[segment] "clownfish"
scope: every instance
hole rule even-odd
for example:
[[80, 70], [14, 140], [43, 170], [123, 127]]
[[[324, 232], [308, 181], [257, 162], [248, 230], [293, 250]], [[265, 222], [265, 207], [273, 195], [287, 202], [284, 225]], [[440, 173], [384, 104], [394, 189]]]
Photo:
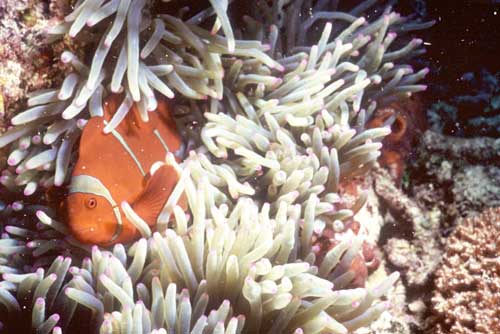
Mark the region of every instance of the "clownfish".
[[66, 203], [68, 225], [74, 237], [81, 242], [107, 246], [117, 243], [130, 241], [138, 237], [139, 233], [135, 227], [126, 217], [121, 207], [123, 201], [129, 203], [134, 211], [150, 226], [154, 226], [159, 215], [179, 178], [177, 171], [170, 165], [164, 164], [151, 175], [150, 171], [153, 164], [158, 161], [164, 161], [167, 152], [178, 153], [182, 145], [175, 123], [169, 114], [169, 108], [165, 101], [159, 99], [156, 111], [149, 113], [149, 121], [145, 122], [141, 120], [137, 106], [134, 104], [126, 116], [116, 128], [107, 134], [102, 131], [122, 102], [122, 95], [111, 95], [103, 104], [103, 116], [91, 118], [83, 129], [80, 141], [78, 157], [73, 170]]

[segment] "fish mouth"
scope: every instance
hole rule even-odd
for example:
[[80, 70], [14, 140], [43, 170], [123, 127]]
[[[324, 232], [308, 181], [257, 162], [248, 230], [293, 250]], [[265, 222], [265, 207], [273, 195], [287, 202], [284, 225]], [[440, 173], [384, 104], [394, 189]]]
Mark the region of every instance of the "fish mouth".
[[96, 244], [102, 246], [106, 246], [112, 243], [112, 239], [116, 229], [116, 222], [110, 222], [99, 222], [98, 226], [95, 222], [90, 223], [92, 224], [73, 226], [76, 224], [69, 224], [72, 234], [75, 238], [78, 241], [85, 244]]

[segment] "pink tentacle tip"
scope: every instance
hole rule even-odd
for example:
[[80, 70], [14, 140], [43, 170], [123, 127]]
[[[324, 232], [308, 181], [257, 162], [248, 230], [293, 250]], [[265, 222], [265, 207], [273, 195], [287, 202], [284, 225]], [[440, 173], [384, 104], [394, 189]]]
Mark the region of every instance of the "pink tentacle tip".
[[77, 123], [77, 127], [81, 129], [83, 129], [87, 123], [89, 121], [85, 119], [78, 119], [76, 125]]
[[14, 211], [18, 211], [22, 209], [23, 208], [23, 204], [20, 202], [15, 202], [13, 203], [12, 204], [12, 208]]
[[[321, 247], [319, 245], [315, 245], [311, 247], [312, 252], [315, 253], [319, 253], [321, 249]], [[315, 231], [316, 234], [320, 234], [319, 233]]]
[[63, 54], [61, 57], [61, 61], [65, 64], [69, 63], [71, 61], [71, 57], [67, 56]]
[[41, 137], [40, 135], [36, 135], [32, 137], [32, 142], [35, 144], [40, 144], [41, 142]]
[[31, 189], [25, 189], [23, 192], [24, 196], [30, 196], [34, 194], [35, 192], [35, 190]]

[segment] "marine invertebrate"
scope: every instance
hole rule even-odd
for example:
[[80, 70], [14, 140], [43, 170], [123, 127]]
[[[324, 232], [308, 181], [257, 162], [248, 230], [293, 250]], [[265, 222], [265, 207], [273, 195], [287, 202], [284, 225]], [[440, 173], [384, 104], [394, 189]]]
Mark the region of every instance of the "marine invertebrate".
[[500, 331], [500, 315], [498, 307], [500, 301], [498, 292], [500, 291], [500, 245], [498, 241], [498, 234], [500, 230], [500, 208], [489, 208], [480, 215], [462, 220], [448, 239], [440, 268], [436, 272], [435, 284], [436, 288], [432, 300], [432, 308], [436, 316], [436, 333], [491, 333]]
[[[133, 101], [138, 102], [142, 120], [148, 120], [147, 111], [155, 110], [157, 106], [154, 90], [171, 99], [175, 95], [169, 86], [190, 98], [197, 99], [222, 96], [220, 81], [223, 72], [220, 58], [222, 54], [231, 52], [234, 42], [218, 43], [213, 42], [209, 44], [217, 49], [216, 53], [209, 52], [207, 41], [191, 31], [185, 23], [174, 17], [166, 15], [153, 21], [142, 13], [147, 1], [110, 1], [105, 3], [94, 1], [82, 1], [72, 13], [66, 17], [64, 23], [50, 30], [49, 34], [59, 38], [66, 33], [73, 37], [87, 24], [92, 26], [100, 21], [108, 29], [102, 36], [90, 66], [85, 65], [72, 52], [64, 51], [60, 60], [73, 66], [75, 71], [67, 75], [60, 88], [34, 92], [28, 101], [29, 109], [16, 115], [10, 120], [13, 126], [0, 139], [0, 148], [14, 141], [7, 163], [16, 170], [15, 174], [5, 171], [1, 184], [11, 189], [23, 187], [25, 195], [32, 195], [39, 186], [63, 185], [68, 176], [68, 166], [72, 149], [80, 133], [80, 129], [89, 117], [102, 115], [102, 98], [108, 94], [107, 84], [110, 92], [120, 92], [126, 87], [123, 103], [106, 128], [106, 132], [112, 131], [128, 113]], [[277, 62], [264, 55], [260, 41], [251, 44], [253, 52], [270, 66], [278, 66]], [[114, 67], [110, 74], [106, 69], [110, 61]], [[112, 54], [117, 43], [118, 54]], [[217, 89], [213, 88], [214, 82], [218, 82]], [[166, 24], [171, 26], [169, 30], [164, 29]], [[149, 29], [140, 36], [143, 28]], [[159, 79], [165, 75], [165, 82]], [[25, 173], [20, 179], [16, 176]], [[183, 59], [190, 59], [187, 64]]]
[[[223, 7], [218, 4], [216, 12], [228, 38], [213, 34], [192, 24], [206, 18], [210, 11], [205, 11], [185, 23], [173, 16], [161, 15], [152, 20], [141, 14], [149, 4], [144, 1], [112, 1], [104, 3], [84, 1], [65, 19], [65, 23], [52, 29], [50, 33], [56, 36], [66, 33], [75, 37], [87, 23], [92, 26], [100, 23], [106, 31], [100, 36], [96, 52], [89, 67], [71, 53], [65, 51], [60, 58], [76, 69], [65, 78], [61, 88], [34, 93], [28, 101], [29, 109], [11, 118], [12, 127], [0, 140], [1, 147], [13, 142], [8, 162], [17, 172], [5, 171], [1, 183], [11, 189], [23, 187], [25, 195], [31, 195], [39, 186], [62, 185], [67, 178], [68, 158], [85, 119], [102, 114], [101, 103], [108, 90], [115, 92], [125, 89], [125, 98], [119, 113], [115, 114], [106, 130], [110, 131], [121, 121], [128, 111], [132, 101], [139, 102], [142, 118], [147, 120], [147, 111], [156, 109], [155, 91], [168, 97], [173, 97], [173, 90], [191, 99], [204, 99], [210, 96], [212, 112], [216, 110], [219, 99], [231, 100], [231, 107], [240, 108], [239, 104], [247, 105], [238, 92], [246, 93], [256, 85], [260, 88], [249, 98], [254, 109], [267, 109], [283, 124], [298, 128], [313, 125], [315, 115], [325, 114], [324, 128], [330, 128], [334, 122], [344, 127], [351, 118], [359, 118], [359, 130], [375, 108], [374, 102], [367, 108], [361, 108], [361, 101], [381, 100], [383, 96], [415, 92], [426, 87], [414, 84], [426, 74], [426, 69], [414, 74], [410, 67], [396, 64], [398, 59], [418, 54], [421, 40], [415, 38], [402, 48], [386, 52], [395, 42], [396, 35], [427, 26], [410, 22], [387, 9], [377, 21], [367, 26], [364, 17], [357, 18], [352, 14], [330, 14], [326, 16], [337, 19], [340, 26], [325, 25], [318, 45], [304, 47], [305, 37], [297, 33], [293, 24], [304, 7], [294, 2], [283, 8], [270, 9], [271, 16], [255, 13], [256, 19], [262, 21], [247, 32], [237, 31], [246, 39], [238, 42], [232, 39]], [[317, 26], [323, 15], [313, 16], [302, 23], [303, 33]], [[356, 14], [371, 6], [372, 2], [364, 2], [352, 12]], [[223, 93], [224, 84], [236, 87], [226, 97]], [[333, 39], [332, 32], [347, 27]], [[275, 22], [281, 10], [286, 18]], [[351, 113], [347, 101], [353, 99]], [[268, 40], [270, 45], [263, 45], [262, 39]], [[317, 11], [326, 5], [318, 3]], [[310, 83], [306, 90], [301, 83]], [[332, 116], [339, 111], [339, 120]], [[285, 31], [283, 36], [278, 33], [280, 29]], [[276, 76], [282, 69], [287, 72]], [[286, 54], [284, 47], [293, 53]], [[111, 66], [111, 73], [105, 70]]]
[[[54, 325], [53, 318], [65, 319], [59, 324], [64, 327], [70, 323], [73, 312], [82, 310], [79, 304], [92, 310], [90, 326], [96, 326], [106, 333], [135, 327], [148, 332], [153, 328], [176, 328], [183, 332], [205, 327], [210, 332], [230, 328], [230, 333], [281, 332], [293, 332], [297, 327], [308, 333], [321, 329], [337, 333], [344, 333], [370, 321], [389, 306], [385, 303], [371, 304], [387, 290], [398, 276], [394, 274], [374, 289], [340, 289], [353, 278], [347, 269], [361, 244], [361, 239], [343, 242], [329, 251], [318, 267], [311, 265], [314, 258], [309, 240], [300, 236], [295, 243], [291, 236], [298, 234], [300, 230], [314, 224], [314, 218], [308, 218], [301, 227], [301, 206], [281, 203], [279, 211], [272, 215], [269, 204], [260, 208], [249, 198], [242, 197], [236, 201], [224, 200], [207, 190], [210, 185], [206, 175], [197, 181], [189, 175], [203, 157], [199, 154], [190, 156], [178, 187], [185, 188], [192, 215], [189, 219], [177, 205], [172, 212], [177, 218], [175, 227], [164, 234], [156, 233], [147, 241], [142, 239], [133, 244], [128, 253], [120, 243], [110, 252], [93, 248], [91, 257], [83, 260], [81, 268], [70, 267], [71, 259], [58, 257], [46, 272], [41, 269], [35, 273], [22, 275], [13, 273], [4, 275], [4, 286], [15, 285], [22, 304], [26, 303], [34, 319], [41, 319], [32, 326], [48, 322]], [[0, 299], [9, 309], [9, 314], [21, 311], [18, 303], [5, 288]], [[74, 277], [63, 285], [64, 278], [68, 272]], [[315, 202], [309, 201], [306, 210], [310, 211]], [[34, 294], [29, 293], [30, 286]]]
[[[348, 287], [364, 287], [368, 276], [373, 270], [377, 269], [380, 264], [381, 256], [376, 246], [364, 241], [360, 250], [351, 263], [349, 269], [354, 275], [354, 279], [349, 283]], [[349, 226], [346, 228], [342, 222], [336, 221], [333, 225], [337, 228], [347, 229], [344, 231], [342, 230], [334, 230], [329, 226], [322, 231], [320, 236], [313, 235], [313, 250], [316, 257], [316, 260], [315, 264], [321, 264], [324, 259], [324, 256], [332, 249], [340, 243], [342, 239], [346, 239], [346, 237], [338, 234], [345, 233], [357, 233], [360, 231], [353, 231], [354, 226]], [[356, 225], [355, 222], [349, 225]]]
[[[182, 134], [191, 141], [189, 155], [180, 165], [170, 153], [166, 162], [177, 169], [181, 178], [160, 213], [155, 232], [129, 207], [130, 218], [144, 238], [130, 245], [116, 244], [110, 252], [93, 247], [91, 258], [73, 257], [74, 267], [56, 256], [60, 249], [45, 241], [27, 245], [25, 235], [34, 228], [30, 217], [24, 219], [27, 231], [9, 228], [4, 236], [6, 248], [33, 254], [46, 249], [45, 266], [37, 272], [17, 266], [3, 268], [14, 273], [4, 276], [0, 300], [9, 309], [8, 317], [22, 316], [37, 319], [33, 326], [55, 327], [54, 319], [62, 329], [73, 329], [72, 314], [90, 308], [90, 330], [107, 333], [129, 328], [145, 331], [176, 327], [181, 332], [199, 331], [236, 333], [295, 332], [314, 333], [324, 331], [346, 333], [371, 321], [390, 306], [378, 300], [399, 276], [394, 273], [376, 289], [346, 289], [357, 276], [352, 264], [362, 246], [363, 238], [348, 234], [319, 261], [313, 251], [312, 236], [332, 226], [346, 223], [364, 204], [363, 196], [350, 207], [340, 207], [338, 191], [341, 182], [370, 169], [380, 154], [380, 139], [391, 132], [387, 127], [364, 129], [378, 102], [387, 102], [398, 95], [406, 95], [426, 88], [415, 83], [425, 75], [425, 71], [416, 72], [398, 61], [421, 53], [419, 39], [399, 43], [395, 36], [430, 24], [409, 21], [386, 8], [370, 23], [360, 15], [375, 5], [375, 1], [364, 1], [346, 14], [324, 1], [276, 3], [260, 2], [244, 19], [248, 24], [247, 29], [232, 27], [226, 13], [229, 2], [212, 0], [212, 6], [187, 20], [152, 12], [151, 3], [140, 0], [84, 1], [51, 33], [77, 35], [86, 23], [102, 22], [105, 34], [98, 34], [98, 46], [90, 64], [85, 64], [67, 51], [61, 59], [74, 65], [75, 71], [67, 76], [61, 88], [35, 94], [28, 102], [34, 107], [13, 117], [14, 126], [0, 138], [1, 146], [11, 143], [12, 167], [16, 166], [22, 178], [7, 168], [1, 181], [13, 190], [30, 183], [30, 190], [40, 185], [63, 184], [69, 174], [71, 150], [88, 118], [102, 114], [102, 97], [123, 89], [124, 100], [105, 130], [117, 128], [135, 101], [143, 119], [149, 118], [148, 111], [157, 108], [156, 94], [177, 95], [175, 114]], [[56, 236], [84, 249], [52, 215], [39, 210], [38, 219], [60, 231]], [[186, 192], [188, 215], [178, 206], [182, 192]], [[217, 13], [212, 33], [201, 26]], [[32, 296], [25, 287], [29, 283], [35, 292]]]

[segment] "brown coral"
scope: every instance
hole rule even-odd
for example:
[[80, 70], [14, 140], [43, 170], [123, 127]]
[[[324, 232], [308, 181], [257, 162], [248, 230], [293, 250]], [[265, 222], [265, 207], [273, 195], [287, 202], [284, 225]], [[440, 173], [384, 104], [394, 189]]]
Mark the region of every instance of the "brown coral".
[[432, 299], [433, 309], [439, 318], [435, 333], [468, 333], [500, 333], [500, 207], [484, 211], [480, 216], [464, 220], [457, 228], [449, 238], [441, 268], [436, 273], [436, 290]]

